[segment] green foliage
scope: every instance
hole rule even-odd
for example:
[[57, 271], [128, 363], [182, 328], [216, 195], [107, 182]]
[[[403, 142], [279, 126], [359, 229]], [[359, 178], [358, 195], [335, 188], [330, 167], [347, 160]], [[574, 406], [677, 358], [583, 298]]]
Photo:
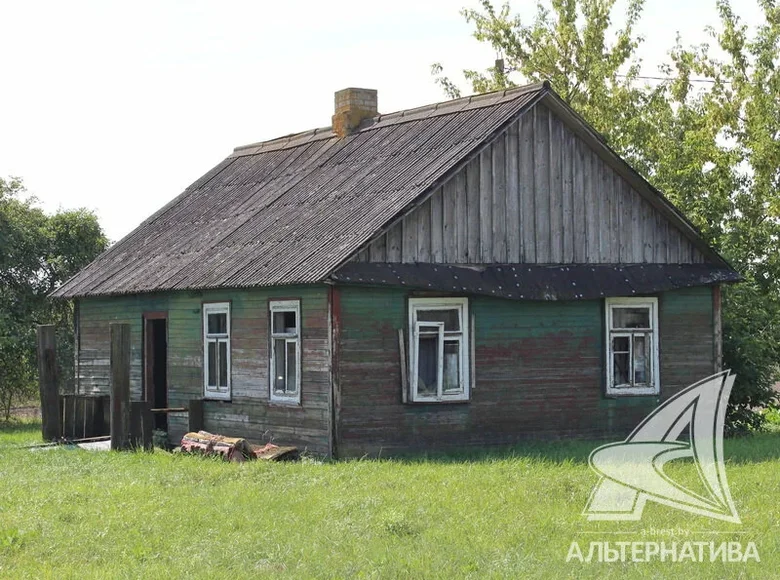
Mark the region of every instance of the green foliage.
[[765, 409], [763, 413], [767, 426], [768, 430], [776, 432], [780, 432], [780, 407], [776, 406]]
[[[508, 4], [498, 10], [487, 0], [483, 0], [481, 10], [463, 10], [463, 16], [474, 25], [474, 38], [491, 45], [504, 59], [504, 70], [462, 71], [475, 93], [545, 79], [577, 111], [607, 138], [608, 143], [681, 209], [707, 240], [744, 275], [746, 282], [723, 289], [724, 364], [738, 374], [728, 414], [729, 430], [740, 433], [760, 428], [765, 418], [755, 410], [776, 400], [771, 386], [780, 379], [780, 131], [780, 11], [774, 0], [759, 0], [764, 21], [752, 31], [741, 22], [728, 0], [717, 0], [721, 26], [707, 31], [723, 57], [712, 56], [709, 45], [684, 47], [679, 38], [660, 70], [660, 82], [642, 83], [636, 51], [643, 39], [634, 32], [643, 10], [643, 0], [630, 0], [622, 25], [613, 26], [616, 0], [556, 0], [538, 4], [536, 17], [530, 25], [511, 15]], [[450, 97], [460, 95], [457, 85], [434, 64], [435, 79]]]
[[[615, 536], [615, 522], [585, 522], [581, 513], [598, 478], [587, 466], [587, 456], [597, 444], [586, 442], [541, 443], [461, 456], [332, 462], [250, 462], [238, 464], [178, 454], [91, 452], [63, 448], [37, 452], [7, 448], [5, 433], [0, 429], [0, 473], [9, 474], [0, 488], [0, 576], [7, 578], [505, 578], [773, 578], [780, 564], [779, 503], [780, 493], [780, 434], [764, 434], [726, 441], [727, 474], [731, 491], [744, 525], [738, 527], [649, 502], [641, 521], [620, 523], [620, 536]], [[666, 562], [595, 564], [565, 563], [566, 553], [574, 539], [584, 546], [591, 541], [756, 541], [761, 563]], [[677, 460], [666, 465], [677, 482], [698, 479], [693, 464]], [[685, 537], [648, 537], [649, 530], [684, 530]], [[18, 432], [9, 435], [12, 446], [23, 443]], [[40, 440], [40, 429], [29, 431], [29, 438]]]
[[0, 410], [7, 420], [12, 402], [34, 397], [37, 373], [35, 328], [37, 324], [51, 323], [57, 325], [58, 356], [61, 373], [61, 388], [71, 391], [73, 384], [73, 305], [63, 301], [51, 301], [47, 297], [50, 292], [97, 256], [108, 244], [94, 214], [85, 210], [60, 211], [53, 215], [47, 215], [37, 206], [34, 198], [25, 195], [23, 183], [18, 178], [0, 179]]

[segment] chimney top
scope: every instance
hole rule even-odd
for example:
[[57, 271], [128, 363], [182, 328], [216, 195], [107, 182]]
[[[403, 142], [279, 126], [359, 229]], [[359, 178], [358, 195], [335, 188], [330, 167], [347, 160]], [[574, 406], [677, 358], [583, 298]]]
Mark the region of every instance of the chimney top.
[[361, 122], [376, 115], [378, 111], [377, 104], [377, 91], [373, 89], [355, 88], [346, 88], [335, 93], [335, 110], [332, 119], [332, 128], [339, 138], [343, 138], [357, 129]]

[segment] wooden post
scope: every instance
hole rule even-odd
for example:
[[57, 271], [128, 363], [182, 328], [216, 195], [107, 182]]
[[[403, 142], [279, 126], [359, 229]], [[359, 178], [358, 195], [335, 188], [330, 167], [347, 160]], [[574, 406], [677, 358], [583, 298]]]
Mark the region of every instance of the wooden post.
[[153, 450], [154, 415], [151, 410], [152, 406], [151, 402], [146, 401], [143, 405], [141, 412], [142, 435], [141, 439], [142, 439], [143, 448], [148, 451]]
[[55, 325], [38, 325], [37, 330], [38, 361], [39, 373], [39, 387], [41, 403], [42, 429], [42, 436], [45, 441], [52, 441], [57, 439], [61, 436], [59, 398], [57, 381], [56, 350]]
[[135, 449], [139, 448], [141, 446], [142, 430], [142, 409], [145, 404], [143, 401], [130, 401], [130, 446]]
[[111, 445], [111, 450], [120, 450], [129, 449], [130, 439], [129, 433], [130, 422], [130, 325], [125, 323], [110, 323], [110, 330], [111, 343], [110, 350], [111, 390], [111, 423], [110, 427]]
[[188, 432], [197, 432], [203, 429], [204, 421], [204, 417], [203, 400], [199, 399], [192, 400], [189, 400], [188, 411]]

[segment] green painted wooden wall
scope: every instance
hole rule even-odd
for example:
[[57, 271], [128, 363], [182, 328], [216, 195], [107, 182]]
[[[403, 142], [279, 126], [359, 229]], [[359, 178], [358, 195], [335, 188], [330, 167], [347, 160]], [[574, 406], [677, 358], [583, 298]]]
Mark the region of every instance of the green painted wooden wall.
[[[475, 316], [476, 387], [468, 404], [402, 404], [397, 329], [407, 329], [407, 289], [340, 286], [333, 290], [337, 351], [330, 353], [329, 290], [325, 285], [287, 288], [169, 293], [80, 300], [78, 366], [80, 392], [109, 392], [109, 322], [128, 322], [131, 326], [132, 348], [131, 386], [133, 399], [140, 399], [142, 390], [142, 314], [146, 311], [168, 311], [168, 385], [170, 406], [185, 406], [189, 399], [202, 397], [201, 303], [205, 301], [232, 301], [232, 402], [206, 401], [205, 426], [208, 430], [247, 437], [256, 442], [273, 441], [298, 445], [319, 453], [331, 453], [331, 356], [335, 356], [336, 454], [344, 456], [453, 447], [512, 443], [524, 438], [615, 437], [626, 435], [659, 400], [714, 372], [712, 293], [708, 287], [667, 292], [659, 296], [661, 396], [608, 399], [603, 394], [604, 357], [603, 301], [561, 302], [521, 302], [472, 296], [468, 306]], [[302, 307], [302, 403], [300, 407], [273, 405], [268, 401], [268, 299], [300, 298]], [[175, 442], [186, 430], [186, 416], [170, 416], [170, 439]]]
[[524, 438], [611, 437], [624, 436], [663, 398], [714, 372], [712, 290], [706, 287], [667, 292], [659, 296], [661, 397], [605, 398], [604, 391], [604, 342], [603, 301], [561, 302], [521, 302], [473, 296], [468, 303], [475, 316], [476, 385], [468, 404], [402, 404], [397, 328], [407, 329], [406, 300], [411, 294], [403, 289], [341, 286], [333, 304], [339, 303], [338, 367], [336, 371], [338, 390], [336, 446], [339, 457], [386, 452], [512, 443]]
[[[81, 392], [109, 392], [109, 322], [128, 322], [131, 326], [131, 390], [133, 400], [140, 400], [142, 391], [142, 314], [148, 311], [168, 311], [168, 393], [170, 406], [186, 406], [188, 400], [203, 397], [201, 303], [211, 301], [231, 301], [231, 368], [232, 398], [231, 402], [207, 401], [204, 407], [205, 429], [225, 434], [244, 436], [256, 442], [270, 441], [295, 445], [320, 453], [330, 453], [330, 344], [328, 320], [328, 289], [324, 286], [301, 286], [284, 288], [165, 293], [81, 299], [79, 305], [78, 387]], [[302, 397], [300, 406], [269, 404], [268, 360], [268, 299], [301, 299], [302, 347]], [[169, 420], [169, 439], [177, 442], [187, 428], [186, 415], [170, 415]]]

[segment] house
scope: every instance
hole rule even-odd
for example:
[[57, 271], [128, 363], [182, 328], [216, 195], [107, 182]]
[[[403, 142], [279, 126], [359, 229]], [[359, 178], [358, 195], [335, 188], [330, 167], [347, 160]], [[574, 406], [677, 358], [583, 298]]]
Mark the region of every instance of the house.
[[[525, 438], [614, 437], [626, 435], [648, 411], [670, 395], [721, 368], [720, 286], [740, 277], [700, 236], [682, 214], [608, 147], [602, 138], [545, 83], [378, 115], [376, 90], [348, 89], [337, 92], [332, 126], [239, 148], [54, 293], [76, 301], [78, 392], [109, 392], [109, 322], [126, 322], [132, 326], [132, 397], [175, 407], [203, 398], [205, 429], [259, 441], [272, 440], [339, 457], [457, 447], [508, 444]], [[186, 430], [186, 418], [173, 415], [165, 426], [173, 442]]]

